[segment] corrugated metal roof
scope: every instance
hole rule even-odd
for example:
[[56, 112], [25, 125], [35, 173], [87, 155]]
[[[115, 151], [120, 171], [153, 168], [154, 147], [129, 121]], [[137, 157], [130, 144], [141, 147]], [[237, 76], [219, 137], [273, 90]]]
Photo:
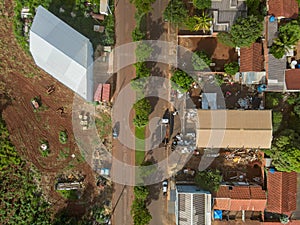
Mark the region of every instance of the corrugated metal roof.
[[37, 9], [30, 32], [30, 50], [36, 64], [59, 81], [71, 89], [85, 99], [92, 102], [93, 96], [93, 49], [89, 40], [71, 27], [41, 6], [40, 5]]
[[256, 148], [270, 148], [272, 139], [272, 115], [270, 110], [198, 110], [198, 119], [199, 125], [197, 128], [197, 147], [222, 148], [230, 147], [235, 148], [243, 147]]
[[268, 57], [268, 81], [267, 90], [272, 91], [284, 91], [285, 81], [284, 75], [286, 67], [286, 59], [285, 55], [282, 59], [278, 59], [276, 58], [271, 54], [269, 54]]

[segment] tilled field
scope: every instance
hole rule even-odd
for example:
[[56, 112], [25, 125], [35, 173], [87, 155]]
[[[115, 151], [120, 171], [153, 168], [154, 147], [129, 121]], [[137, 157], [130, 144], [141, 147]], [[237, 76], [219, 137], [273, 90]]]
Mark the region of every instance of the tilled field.
[[[11, 100], [3, 110], [3, 117], [6, 122], [10, 133], [11, 140], [24, 159], [32, 163], [42, 174], [41, 184], [49, 201], [53, 203], [53, 207], [56, 212], [66, 207], [78, 215], [84, 212], [85, 205], [91, 202], [96, 191], [95, 181], [92, 170], [87, 163], [83, 162], [78, 148], [75, 142], [72, 129], [72, 111], [73, 93], [35, 65], [34, 60], [18, 46], [13, 33], [13, 3], [9, 0], [5, 0], [4, 5], [0, 5], [0, 47], [0, 81], [3, 87], [0, 94], [8, 95]], [[67, 202], [54, 190], [55, 179], [58, 174], [68, 169], [79, 171], [86, 175], [85, 181], [86, 191], [80, 201]], [[39, 149], [41, 140], [47, 140], [49, 144], [50, 153], [48, 157], [43, 157]], [[35, 97], [40, 97], [43, 107], [39, 112], [35, 112], [31, 104], [31, 99]], [[68, 140], [67, 144], [60, 144], [58, 136], [60, 131], [66, 130], [68, 136]], [[55, 85], [55, 91], [49, 95], [45, 92], [48, 85]], [[63, 116], [56, 110], [63, 106], [65, 114]], [[61, 156], [61, 151], [67, 151], [67, 155]], [[75, 158], [70, 157], [75, 153]]]

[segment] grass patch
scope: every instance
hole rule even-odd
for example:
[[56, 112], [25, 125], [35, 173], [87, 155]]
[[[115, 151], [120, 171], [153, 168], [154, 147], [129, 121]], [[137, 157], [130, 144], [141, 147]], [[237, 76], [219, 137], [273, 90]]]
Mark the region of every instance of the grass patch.
[[66, 199], [70, 200], [74, 200], [78, 199], [77, 190], [57, 190], [57, 192], [61, 194], [61, 196], [65, 198]]
[[96, 117], [95, 120], [95, 125], [99, 135], [101, 139], [107, 138], [107, 137], [111, 135], [112, 129], [112, 123], [110, 115], [105, 113], [100, 114], [101, 118]]
[[135, 137], [136, 135], [135, 145], [136, 149], [135, 154], [135, 164], [137, 165], [141, 165], [144, 160], [145, 154], [145, 140], [144, 142], [145, 136], [145, 127], [141, 128], [137, 128], [136, 126], [135, 131]]
[[62, 159], [66, 159], [69, 155], [70, 149], [68, 148], [64, 148], [60, 150], [58, 159], [61, 160]]

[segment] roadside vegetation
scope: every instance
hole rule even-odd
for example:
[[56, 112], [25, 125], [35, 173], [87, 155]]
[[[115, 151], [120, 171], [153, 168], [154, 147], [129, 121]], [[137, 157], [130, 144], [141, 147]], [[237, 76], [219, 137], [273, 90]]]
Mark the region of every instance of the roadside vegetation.
[[152, 218], [152, 217], [147, 207], [146, 202], [148, 198], [149, 194], [149, 192], [148, 187], [144, 186], [135, 186], [134, 189], [134, 195], [135, 197], [132, 204], [131, 209], [131, 214], [133, 218], [133, 221], [134, 225], [145, 225], [149, 224]]
[[178, 69], [174, 71], [172, 76], [171, 79], [172, 82], [171, 85], [173, 89], [178, 90], [183, 93], [188, 91], [190, 89], [191, 85], [194, 81], [192, 77], [190, 76], [185, 72], [179, 69]]
[[273, 110], [272, 116], [273, 122], [273, 139], [272, 146], [270, 150], [265, 150], [266, 155], [273, 159], [272, 163], [278, 171], [286, 171], [288, 172], [293, 171], [300, 172], [300, 100], [299, 93], [293, 93], [284, 95], [284, 97], [282, 93], [266, 93], [266, 108]]

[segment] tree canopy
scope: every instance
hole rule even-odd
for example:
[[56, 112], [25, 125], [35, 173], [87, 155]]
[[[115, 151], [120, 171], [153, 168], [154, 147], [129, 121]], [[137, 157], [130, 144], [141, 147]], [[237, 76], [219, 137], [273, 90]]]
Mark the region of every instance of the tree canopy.
[[196, 16], [190, 17], [186, 20], [185, 24], [189, 30], [193, 31], [197, 31], [201, 30], [204, 34], [205, 33], [210, 30], [211, 26], [211, 24], [212, 18], [208, 16], [209, 15], [203, 13], [201, 16]]
[[154, 0], [130, 0], [130, 2], [134, 4], [139, 14], [144, 14], [148, 13], [152, 9], [151, 5], [156, 1]]
[[251, 16], [244, 18], [239, 18], [236, 22], [236, 23], [232, 25], [230, 32], [227, 34], [223, 34], [221, 33], [217, 36], [221, 43], [234, 47], [250, 47], [250, 45], [256, 41], [261, 35], [263, 29], [263, 25], [261, 21], [256, 17], [252, 15]]
[[229, 74], [230, 75], [235, 75], [238, 71], [239, 73], [239, 66], [238, 62], [231, 62], [226, 64], [225, 63], [224, 69], [225, 73]]
[[208, 69], [212, 61], [211, 59], [206, 52], [202, 51], [196, 51], [192, 56], [192, 64], [194, 68], [194, 70], [203, 70]]
[[273, 43], [271, 47], [270, 52], [276, 58], [282, 58], [286, 52], [290, 50], [300, 39], [300, 27], [297, 21], [292, 21], [284, 25], [280, 26], [279, 31], [278, 37], [277, 38], [273, 40]]
[[179, 25], [184, 23], [185, 22], [188, 15], [188, 12], [185, 5], [182, 0], [171, 0], [165, 10], [163, 14], [164, 19], [169, 22], [173, 23], [175, 25]]
[[142, 62], [146, 61], [150, 56], [153, 50], [153, 49], [148, 43], [142, 42], [140, 43], [138, 43], [136, 47], [135, 53], [136, 55], [137, 61]]
[[203, 171], [200, 171], [196, 174], [195, 181], [196, 184], [203, 189], [207, 191], [214, 192], [218, 191], [220, 184], [220, 183], [222, 180], [222, 176], [219, 170], [207, 170]]
[[[171, 78], [171, 81], [175, 82], [173, 83], [171, 83], [172, 87], [175, 89], [181, 89], [186, 92], [187, 91], [188, 91], [191, 85], [194, 81], [192, 77], [190, 77], [187, 73], [183, 71], [178, 69], [173, 74]], [[175, 83], [175, 85], [173, 84]]]
[[193, 4], [195, 8], [196, 6], [196, 8], [201, 10], [210, 8], [211, 6], [211, 0], [193, 0]]
[[277, 138], [273, 141], [272, 148], [269, 150], [265, 150], [265, 153], [273, 159], [272, 163], [275, 167], [276, 169], [280, 171], [284, 171], [288, 172], [293, 171], [300, 172], [300, 147], [299, 134], [294, 131], [295, 130], [288, 129], [281, 132], [278, 138]]
[[137, 127], [142, 127], [146, 126], [149, 121], [149, 115], [151, 112], [151, 106], [149, 100], [145, 98], [143, 98], [136, 102], [133, 107], [135, 110], [135, 117], [133, 121], [134, 125]]

